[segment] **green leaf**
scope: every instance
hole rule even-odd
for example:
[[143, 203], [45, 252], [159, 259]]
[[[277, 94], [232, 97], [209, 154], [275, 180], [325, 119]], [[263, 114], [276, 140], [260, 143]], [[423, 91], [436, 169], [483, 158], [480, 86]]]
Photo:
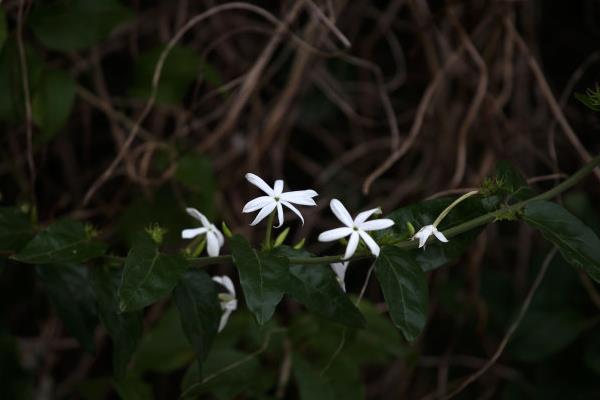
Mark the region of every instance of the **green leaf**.
[[67, 219], [63, 219], [49, 226], [38, 234], [22, 249], [12, 258], [23, 263], [37, 264], [60, 263], [79, 263], [97, 257], [101, 256], [105, 253], [106, 249], [105, 245], [90, 238], [84, 225], [79, 222]]
[[33, 229], [29, 217], [16, 207], [0, 207], [0, 251], [14, 252], [20, 250], [33, 236]]
[[254, 314], [258, 323], [262, 325], [271, 319], [276, 307], [281, 300], [289, 280], [288, 259], [281, 257], [260, 253], [250, 247], [249, 243], [241, 235], [234, 235], [230, 242], [234, 262], [239, 272], [240, 280], [247, 306]]
[[81, 50], [97, 44], [109, 35], [116, 26], [132, 17], [131, 11], [116, 0], [67, 0], [48, 2], [36, 2], [28, 19], [32, 30], [39, 41], [47, 48], [67, 52]]
[[143, 337], [134, 358], [134, 366], [133, 371], [140, 374], [149, 371], [161, 373], [169, 373], [182, 368], [187, 365], [194, 359], [195, 355], [194, 349], [190, 345], [184, 334], [181, 321], [178, 313], [175, 307], [168, 307], [159, 320]]
[[528, 204], [523, 211], [523, 219], [530, 225], [540, 230], [544, 237], [556, 245], [565, 259], [573, 266], [584, 270], [591, 278], [600, 284], [600, 240], [595, 233], [578, 219], [558, 204], [545, 201], [536, 201]]
[[197, 352], [198, 361], [200, 366], [207, 356], [217, 332], [222, 311], [218, 299], [218, 294], [213, 281], [208, 274], [200, 270], [187, 270], [174, 291], [174, 302], [178, 309], [181, 316], [182, 327], [189, 341]]
[[113, 367], [116, 377], [125, 377], [128, 364], [137, 347], [142, 336], [143, 322], [143, 311], [139, 311], [126, 313], [121, 313], [118, 306], [117, 290], [122, 277], [122, 269], [115, 269], [107, 267], [96, 267], [91, 270], [92, 285], [97, 299], [100, 319], [113, 340]]
[[35, 398], [35, 394], [38, 390], [34, 390], [35, 379], [32, 373], [24, 368], [22, 357], [23, 350], [19, 349], [16, 338], [0, 331], [0, 386], [2, 389], [2, 397], [6, 399], [17, 400], [29, 400]]
[[3, 9], [0, 9], [0, 49], [2, 48], [7, 38], [8, 34], [8, 30], [5, 12], [4, 11]]
[[[0, 49], [0, 118], [1, 120], [17, 124], [22, 122], [25, 117], [25, 103], [20, 59], [18, 50], [15, 41], [8, 41], [3, 48]], [[30, 92], [37, 86], [43, 70], [43, 63], [39, 54], [32, 48], [25, 46], [25, 50], [27, 65], [27, 70]]]
[[[331, 268], [327, 265], [291, 265], [286, 293], [305, 306], [312, 312], [330, 320], [354, 328], [362, 328], [366, 324], [362, 315], [346, 294], [342, 290]], [[281, 246], [275, 249], [274, 254], [288, 257], [309, 257], [313, 255], [306, 251], [292, 249], [286, 246]]]
[[120, 311], [134, 311], [145, 307], [168, 295], [176, 285], [189, 265], [182, 256], [173, 256], [162, 254], [152, 239], [145, 233], [139, 235], [128, 255], [125, 264], [122, 281], [118, 292], [120, 301], [119, 305]]
[[294, 375], [300, 394], [300, 400], [331, 400], [335, 399], [333, 388], [326, 379], [322, 377], [318, 371], [314, 369], [298, 354], [294, 354], [293, 359], [293, 367]]
[[55, 135], [57, 131], [63, 127], [69, 117], [74, 104], [76, 83], [73, 78], [63, 71], [57, 70], [46, 70], [42, 75], [39, 85], [35, 88], [35, 92], [32, 99], [32, 114], [34, 122], [38, 125], [42, 132], [42, 137], [36, 137], [37, 140], [43, 142], [49, 140]]
[[36, 272], [40, 280], [45, 287], [52, 305], [70, 333], [80, 342], [84, 349], [91, 353], [95, 352], [94, 337], [95, 329], [97, 324], [96, 305], [94, 295], [89, 282], [86, 266], [65, 264], [37, 266]]
[[422, 331], [427, 321], [428, 295], [427, 281], [425, 274], [421, 269], [412, 255], [395, 247], [385, 246], [381, 252], [375, 263], [375, 272], [383, 292], [384, 297], [388, 305], [391, 318], [395, 325], [409, 342], [414, 341]]
[[507, 350], [517, 361], [532, 362], [539, 362], [555, 354], [568, 347], [579, 335], [585, 329], [586, 323], [585, 318], [579, 313], [567, 308], [562, 309], [542, 310], [533, 310], [528, 313], [521, 323], [509, 345]]
[[154, 398], [152, 388], [152, 386], [143, 380], [140, 376], [131, 375], [113, 382], [116, 391], [122, 400], [145, 400]]
[[[200, 57], [195, 50], [177, 45], [170, 50], [165, 62], [161, 74], [156, 94], [156, 101], [161, 103], [172, 104], [177, 104], [182, 101], [190, 85], [196, 78], [199, 73], [202, 62]], [[152, 50], [142, 53], [136, 62], [134, 72], [134, 82], [131, 91], [132, 96], [149, 98], [152, 92], [152, 81], [156, 65], [165, 46], [161, 46]]]
[[[405, 240], [411, 237], [407, 223], [411, 223], [417, 231], [424, 226], [431, 224], [444, 209], [456, 199], [452, 197], [445, 197], [426, 201], [401, 208], [392, 212], [386, 217], [394, 220], [395, 224], [390, 230], [384, 232], [383, 235], [390, 234], [397, 240]], [[440, 243], [434, 240], [430, 242], [423, 248], [414, 250], [410, 252], [424, 271], [431, 271], [459, 258], [472, 243], [479, 234], [483, 228], [473, 229], [454, 237], [447, 243]], [[455, 207], [442, 222], [439, 228], [443, 230], [470, 220], [486, 213], [481, 200], [474, 198], [469, 198]]]
[[600, 375], [600, 341], [598, 341], [598, 331], [599, 330], [595, 329], [590, 336], [586, 343], [585, 349], [582, 356], [586, 366], [592, 370], [596, 375]]
[[233, 349], [214, 349], [209, 355], [205, 363], [205, 377], [203, 382], [200, 378], [198, 366], [195, 362], [187, 371], [182, 382], [182, 399], [195, 399], [204, 393], [211, 393], [212, 397], [221, 400], [233, 399], [242, 393], [247, 394], [255, 394], [243, 397], [253, 399], [258, 398], [271, 388], [274, 384], [273, 379], [274, 374], [266, 368], [262, 367], [257, 357], [249, 357], [248, 353]]

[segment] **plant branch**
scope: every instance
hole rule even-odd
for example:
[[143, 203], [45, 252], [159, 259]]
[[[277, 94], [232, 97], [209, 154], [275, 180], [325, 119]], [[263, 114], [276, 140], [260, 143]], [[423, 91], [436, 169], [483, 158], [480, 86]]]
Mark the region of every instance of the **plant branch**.
[[[442, 233], [448, 238], [456, 236], [460, 234], [491, 222], [503, 214], [515, 212], [520, 210], [531, 202], [550, 199], [574, 186], [597, 167], [600, 163], [600, 155], [598, 155], [582, 168], [560, 184], [549, 190], [536, 196], [507, 207], [482, 215], [471, 220], [445, 230]], [[326, 264], [341, 261], [344, 255], [333, 255], [335, 256], [307, 257], [289, 258], [290, 264], [315, 265]], [[229, 255], [214, 257], [207, 257], [191, 259], [199, 267], [215, 264], [232, 262], [232, 257]], [[412, 240], [406, 240], [393, 245], [405, 250], [416, 248], [419, 243]], [[351, 258], [349, 261], [355, 261], [361, 259], [371, 258], [370, 254]]]

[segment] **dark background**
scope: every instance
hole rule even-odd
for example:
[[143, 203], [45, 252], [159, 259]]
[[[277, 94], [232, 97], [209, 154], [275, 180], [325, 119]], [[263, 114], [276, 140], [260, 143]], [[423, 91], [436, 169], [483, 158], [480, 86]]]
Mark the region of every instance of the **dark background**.
[[[213, 1], [120, 1], [113, 0], [2, 1], [4, 25], [0, 25], [0, 191], [2, 204], [34, 209], [42, 225], [64, 216], [92, 222], [115, 251], [125, 254], [134, 234], [154, 222], [168, 229], [167, 248], [181, 248], [180, 230], [194, 223], [182, 211], [190, 205], [259, 243], [263, 230], [251, 227], [241, 207], [258, 192], [243, 179], [251, 171], [270, 181], [282, 177], [291, 189], [315, 188], [319, 206], [305, 211], [305, 226], [292, 223], [291, 244], [306, 237], [309, 249], [325, 254], [334, 249], [316, 243], [316, 234], [334, 225], [326, 206], [332, 196], [341, 199], [352, 211], [380, 205], [385, 212], [436, 195], [479, 186], [500, 159], [510, 161], [538, 191], [553, 186], [599, 152], [600, 115], [576, 100], [573, 94], [594, 87], [600, 78], [600, 1], [384, 1], [252, 2], [254, 9], [231, 8], [202, 20], [181, 37], [165, 62], [154, 105], [143, 113], [151, 98], [152, 77], [161, 49], [195, 16], [224, 3]], [[367, 398], [411, 399], [437, 395], [483, 365], [494, 351], [521, 302], [548, 248], [525, 224], [497, 224], [488, 227], [461, 260], [430, 275], [430, 321], [419, 342], [409, 347], [386, 321], [378, 285], [369, 285], [366, 295], [378, 324], [371, 338], [359, 338], [340, 362], [352, 366], [352, 381]], [[97, 330], [98, 354], [86, 355], [62, 328], [32, 270], [3, 261], [0, 270], [0, 381], [9, 398], [112, 398], [118, 391], [123, 398], [175, 398], [190, 359], [173, 355], [190, 349], [167, 348], [163, 353], [138, 356], [136, 375], [125, 389], [111, 382], [110, 345], [101, 329]], [[498, 364], [458, 398], [547, 399], [598, 398], [600, 366], [597, 288], [556, 256], [528, 314]], [[299, 343], [309, 359], [323, 347], [332, 352], [338, 340], [334, 334], [331, 347], [326, 347], [328, 327], [306, 315], [299, 306], [288, 302], [277, 311], [278, 324], [294, 327], [302, 321], [312, 327], [256, 358], [242, 375], [249, 381], [222, 383], [239, 389], [233, 393], [210, 389], [217, 398], [298, 398], [294, 377], [281, 393], [276, 387], [286, 346]], [[600, 231], [598, 178], [592, 176], [559, 200], [596, 231]], [[240, 310], [233, 323], [241, 332], [225, 334], [220, 355], [259, 348], [249, 317]], [[168, 300], [148, 309], [145, 324], [148, 331], [172, 324]], [[351, 266], [348, 281], [349, 292], [358, 293], [368, 265]], [[151, 349], [182, 340], [181, 332], [168, 332], [145, 347]], [[323, 19], [331, 20], [352, 46], [348, 48]], [[395, 162], [373, 175], [394, 151], [401, 153]], [[565, 117], [574, 135], [569, 136], [559, 119]], [[171, 367], [161, 368], [167, 355], [176, 358]], [[24, 74], [19, 48], [24, 53], [28, 74]], [[229, 272], [231, 266], [220, 266], [214, 272]], [[321, 344], [305, 337], [324, 337]], [[272, 16], [258, 15], [256, 7]]]

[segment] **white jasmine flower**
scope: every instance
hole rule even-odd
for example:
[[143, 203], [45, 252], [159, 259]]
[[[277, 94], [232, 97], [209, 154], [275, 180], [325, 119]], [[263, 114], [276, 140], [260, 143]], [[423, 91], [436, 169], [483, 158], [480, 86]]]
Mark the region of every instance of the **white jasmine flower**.
[[223, 235], [219, 229], [215, 227], [215, 225], [209, 222], [205, 216], [197, 210], [193, 208], [186, 208], [186, 212], [195, 219], [201, 222], [202, 226], [201, 228], [186, 229], [182, 231], [181, 235], [183, 239], [191, 239], [203, 234], [206, 234], [207, 252], [211, 257], [219, 256], [220, 248], [224, 245], [224, 239]]
[[229, 277], [224, 275], [225, 276], [216, 276], [211, 279], [216, 282], [223, 286], [227, 291], [227, 293], [220, 293], [219, 297], [221, 308], [223, 311], [220, 321], [218, 332], [222, 331], [226, 325], [231, 314], [231, 313], [237, 309], [237, 305], [236, 292], [233, 283]]
[[262, 178], [248, 172], [245, 177], [252, 184], [256, 186], [267, 195], [258, 197], [248, 202], [243, 209], [243, 213], [249, 213], [260, 210], [253, 222], [250, 225], [254, 226], [276, 210], [278, 215], [279, 227], [283, 224], [284, 219], [282, 206], [285, 206], [295, 213], [301, 220], [303, 225], [304, 220], [300, 212], [293, 204], [308, 206], [315, 206], [316, 204], [312, 198], [318, 195], [316, 191], [312, 190], [306, 190], [283, 192], [284, 183], [283, 180], [276, 180], [272, 189]]
[[378, 256], [381, 248], [367, 232], [386, 229], [394, 225], [394, 221], [390, 219], [380, 219], [367, 221], [367, 219], [374, 214], [381, 214], [381, 208], [376, 208], [359, 213], [354, 220], [340, 201], [336, 199], [332, 199], [330, 203], [330, 207], [335, 216], [346, 226], [322, 232], [317, 239], [323, 242], [334, 241], [345, 237], [350, 236], [345, 253], [344, 259], [350, 259], [355, 252], [361, 238], [374, 256]]
[[349, 264], [349, 262], [337, 262], [339, 263], [334, 263], [330, 264], [330, 266], [334, 272], [336, 276], [336, 278], [341, 287], [344, 292], [346, 292], [345, 283], [345, 276], [347, 268]]
[[412, 240], [419, 239], [419, 248], [422, 248], [426, 243], [429, 237], [433, 235], [439, 240], [445, 243], [449, 240], [440, 232], [438, 230], [435, 225], [426, 225], [419, 230], [411, 239]]

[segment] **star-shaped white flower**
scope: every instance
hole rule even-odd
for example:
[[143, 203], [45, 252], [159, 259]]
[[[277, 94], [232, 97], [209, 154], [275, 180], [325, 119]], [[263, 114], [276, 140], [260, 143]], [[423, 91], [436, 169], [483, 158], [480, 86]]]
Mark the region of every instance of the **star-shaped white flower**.
[[251, 183], [263, 191], [267, 195], [258, 197], [248, 202], [243, 209], [243, 213], [249, 213], [260, 210], [253, 222], [250, 225], [254, 226], [276, 210], [278, 215], [279, 227], [283, 224], [284, 217], [283, 212], [283, 206], [285, 206], [294, 212], [301, 220], [303, 225], [304, 220], [300, 212], [293, 204], [308, 206], [315, 206], [316, 204], [312, 198], [318, 195], [316, 191], [312, 190], [306, 190], [283, 192], [284, 183], [283, 180], [276, 180], [272, 189], [262, 178], [248, 172], [245, 177]]
[[345, 237], [350, 236], [345, 253], [344, 259], [350, 259], [356, 250], [360, 239], [362, 239], [373, 255], [378, 256], [381, 248], [367, 232], [386, 229], [394, 225], [394, 221], [390, 219], [380, 219], [368, 221], [366, 220], [374, 214], [381, 214], [381, 209], [377, 208], [361, 212], [353, 219], [340, 201], [336, 199], [332, 199], [330, 203], [330, 207], [335, 216], [346, 226], [322, 232], [317, 239], [323, 242], [334, 241]]
[[181, 235], [183, 239], [192, 239], [199, 235], [206, 234], [207, 252], [211, 257], [219, 256], [220, 248], [224, 245], [224, 237], [220, 230], [213, 224], [201, 213], [197, 210], [193, 208], [186, 208], [186, 212], [195, 219], [201, 222], [202, 226], [201, 228], [186, 229], [182, 231]]
[[226, 325], [231, 314], [231, 313], [237, 309], [237, 305], [236, 292], [233, 283], [229, 277], [225, 275], [221, 276], [216, 276], [211, 279], [216, 282], [223, 286], [227, 291], [227, 293], [220, 293], [219, 297], [221, 308], [223, 311], [220, 321], [218, 332], [222, 331]]
[[346, 292], [345, 281], [345, 276], [347, 268], [349, 264], [349, 262], [337, 262], [339, 263], [334, 263], [330, 264], [330, 266], [334, 272], [336, 276], [336, 278], [341, 287], [344, 292]]
[[422, 248], [426, 243], [429, 237], [433, 235], [439, 240], [445, 243], [449, 241], [442, 233], [438, 231], [435, 225], [426, 225], [419, 230], [411, 239], [412, 240], [419, 239], [419, 248]]

